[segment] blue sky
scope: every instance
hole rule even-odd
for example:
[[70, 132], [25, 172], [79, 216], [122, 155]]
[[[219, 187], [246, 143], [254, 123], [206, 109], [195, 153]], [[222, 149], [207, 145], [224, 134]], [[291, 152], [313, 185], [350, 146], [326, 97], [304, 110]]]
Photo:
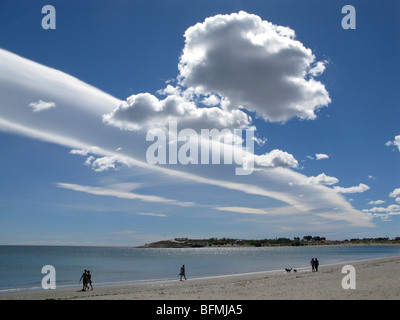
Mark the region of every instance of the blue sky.
[[[0, 244], [133, 245], [177, 237], [210, 237], [267, 238], [318, 235], [333, 239], [398, 236], [400, 213], [400, 150], [399, 71], [400, 5], [395, 1], [150, 1], [7, 1], [0, 4], [0, 220]], [[179, 128], [232, 130], [252, 127], [258, 140], [253, 156], [258, 167], [250, 176], [236, 176], [235, 165], [176, 164], [150, 165], [146, 160], [146, 150], [153, 143], [146, 140], [146, 133], [164, 129], [170, 119], [177, 121]], [[56, 10], [56, 30], [43, 30], [41, 8], [50, 3]], [[356, 29], [342, 29], [342, 6], [352, 4], [356, 11]]]

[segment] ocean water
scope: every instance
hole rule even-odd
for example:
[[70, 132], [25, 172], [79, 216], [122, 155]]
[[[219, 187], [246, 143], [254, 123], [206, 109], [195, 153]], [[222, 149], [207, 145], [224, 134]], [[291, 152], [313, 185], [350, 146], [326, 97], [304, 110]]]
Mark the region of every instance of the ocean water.
[[253, 272], [279, 270], [290, 267], [298, 268], [309, 267], [311, 258], [317, 257], [321, 266], [331, 264], [400, 255], [400, 246], [336, 246], [233, 248], [198, 248], [170, 249], [114, 247], [44, 246], [0, 246], [0, 293], [16, 291], [41, 289], [41, 281], [44, 276], [41, 272], [43, 265], [53, 265], [56, 271], [56, 287], [78, 287], [80, 277], [84, 269], [91, 270], [93, 285], [143, 282], [150, 281], [179, 279], [178, 275], [181, 265], [185, 264], [187, 278], [194, 278]]

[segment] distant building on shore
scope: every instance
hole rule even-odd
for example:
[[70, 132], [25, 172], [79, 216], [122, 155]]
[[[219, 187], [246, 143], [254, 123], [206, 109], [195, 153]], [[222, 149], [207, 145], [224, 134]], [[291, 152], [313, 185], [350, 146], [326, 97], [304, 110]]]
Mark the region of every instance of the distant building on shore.
[[174, 240], [179, 242], [186, 241], [188, 240], [187, 236], [186, 238], [175, 238]]

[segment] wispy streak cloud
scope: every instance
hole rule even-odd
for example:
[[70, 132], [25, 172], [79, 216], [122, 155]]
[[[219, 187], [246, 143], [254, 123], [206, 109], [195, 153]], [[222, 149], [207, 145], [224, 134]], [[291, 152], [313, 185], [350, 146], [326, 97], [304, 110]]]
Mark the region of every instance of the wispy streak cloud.
[[77, 191], [100, 196], [109, 196], [123, 199], [138, 200], [154, 203], [162, 203], [179, 206], [186, 207], [192, 206], [195, 204], [191, 202], [183, 202], [172, 199], [169, 199], [153, 195], [144, 195], [131, 192], [124, 191], [122, 190], [103, 187], [94, 187], [75, 184], [65, 183], [56, 183], [57, 186], [61, 188]]

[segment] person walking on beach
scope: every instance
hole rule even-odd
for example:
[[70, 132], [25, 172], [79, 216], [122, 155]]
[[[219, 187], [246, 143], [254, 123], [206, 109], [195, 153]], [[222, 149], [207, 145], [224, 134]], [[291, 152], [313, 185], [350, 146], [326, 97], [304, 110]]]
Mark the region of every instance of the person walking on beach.
[[185, 269], [185, 265], [182, 265], [181, 269], [180, 270], [180, 275], [179, 273], [180, 277], [180, 281], [182, 281], [182, 278], [183, 276], [186, 281], [187, 279], [186, 280]]
[[314, 267], [316, 272], [318, 272], [318, 270], [319, 262], [317, 258], [315, 258], [314, 261]]
[[88, 281], [87, 270], [85, 269], [79, 281], [79, 284], [82, 280], [83, 286], [81, 291], [86, 291], [86, 288], [88, 288]]
[[315, 261], [313, 257], [310, 262], [312, 268], [312, 272], [316, 271], [315, 270]]
[[89, 285], [90, 285], [92, 292], [93, 290], [93, 288], [92, 283], [90, 270], [87, 270], [87, 287], [89, 290]]

